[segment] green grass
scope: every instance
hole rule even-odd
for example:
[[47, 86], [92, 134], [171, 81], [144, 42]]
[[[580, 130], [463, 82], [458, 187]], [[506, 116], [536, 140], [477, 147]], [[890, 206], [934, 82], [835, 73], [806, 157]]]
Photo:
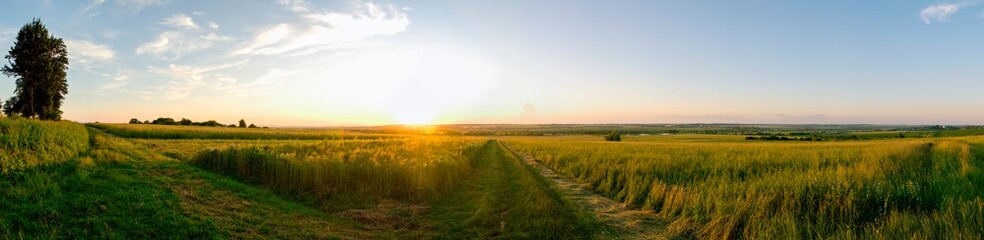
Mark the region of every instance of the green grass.
[[138, 177], [138, 169], [131, 164], [101, 164], [87, 167], [75, 160], [31, 169], [0, 178], [0, 223], [0, 238], [157, 238], [161, 237], [195, 239], [217, 237], [216, 225], [206, 221], [198, 221], [183, 214], [179, 206], [177, 197], [167, 189], [151, 184], [147, 179]]
[[83, 125], [66, 121], [43, 121], [20, 118], [8, 118], [0, 117], [0, 174], [7, 173], [40, 165], [61, 162], [74, 158], [88, 150], [88, 133]]
[[393, 136], [378, 134], [347, 133], [339, 131], [308, 129], [273, 129], [251, 128], [210, 127], [200, 126], [159, 125], [145, 124], [108, 124], [92, 123], [87, 125], [117, 136], [128, 138], [159, 139], [242, 139], [265, 140], [327, 140], [350, 139], [375, 139], [390, 138]]
[[489, 141], [474, 158], [476, 166], [471, 178], [451, 195], [434, 203], [431, 218], [438, 223], [438, 239], [590, 239], [603, 227], [592, 217], [564, 198], [541, 176], [531, 167], [522, 163], [518, 158], [505, 150], [495, 141]]

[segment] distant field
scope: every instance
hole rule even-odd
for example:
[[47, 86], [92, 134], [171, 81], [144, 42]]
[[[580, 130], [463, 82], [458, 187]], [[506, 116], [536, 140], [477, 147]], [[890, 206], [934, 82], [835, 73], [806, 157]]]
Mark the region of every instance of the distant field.
[[354, 205], [360, 207], [370, 206], [383, 199], [391, 199], [407, 201], [421, 201], [448, 194], [457, 182], [464, 178], [471, 169], [470, 156], [484, 144], [484, 140], [464, 138], [429, 137], [392, 140], [369, 140], [302, 142], [277, 146], [257, 147], [238, 147], [201, 151], [190, 160], [194, 165], [265, 187], [291, 197], [319, 202], [319, 206], [329, 209], [347, 209]]
[[539, 160], [569, 177], [588, 184], [594, 190], [639, 208], [653, 210], [672, 221], [667, 231], [676, 236], [706, 238], [862, 238], [879, 238], [896, 239], [912, 237], [950, 239], [984, 235], [984, 202], [982, 198], [984, 182], [984, 138], [897, 140], [831, 142], [716, 142], [722, 136], [707, 136], [707, 142], [693, 141], [700, 136], [675, 140], [621, 143], [569, 138], [539, 137], [505, 138], [512, 147], [535, 156]]
[[169, 125], [143, 124], [105, 124], [96, 123], [87, 125], [121, 137], [130, 138], [159, 139], [229, 139], [294, 140], [323, 140], [346, 139], [372, 139], [389, 138], [393, 135], [352, 133], [335, 130], [307, 129], [279, 129], [245, 128], [213, 127]]

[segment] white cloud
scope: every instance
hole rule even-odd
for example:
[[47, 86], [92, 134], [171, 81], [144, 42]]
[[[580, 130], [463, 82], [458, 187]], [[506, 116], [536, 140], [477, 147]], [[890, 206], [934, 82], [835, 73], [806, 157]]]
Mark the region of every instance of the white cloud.
[[97, 91], [102, 91], [119, 88], [128, 85], [128, 81], [129, 77], [120, 73], [118, 73], [114, 76], [104, 76], [111, 79], [112, 79], [112, 81], [108, 83], [101, 86]]
[[156, 40], [142, 44], [136, 49], [135, 53], [149, 55], [167, 60], [174, 60], [187, 54], [212, 47], [217, 43], [227, 41], [231, 39], [230, 37], [216, 34], [217, 33], [210, 33], [206, 35], [196, 36], [186, 33], [175, 31], [167, 31], [160, 34]]
[[0, 29], [0, 41], [5, 42], [12, 39], [16, 36], [17, 32], [16, 30], [12, 29]]
[[958, 6], [954, 4], [935, 4], [937, 5], [932, 5], [924, 9], [920, 12], [920, 16], [925, 23], [929, 24], [934, 21], [939, 22], [945, 22], [949, 21], [949, 16], [955, 13], [959, 10]]
[[150, 55], [159, 58], [167, 60], [175, 60], [187, 54], [210, 48], [218, 43], [232, 40], [231, 37], [217, 34], [218, 25], [213, 22], [209, 24], [210, 31], [205, 31], [198, 25], [194, 21], [190, 16], [183, 14], [176, 14], [164, 19], [160, 24], [176, 27], [182, 29], [161, 32], [155, 40], [141, 44], [135, 51], [136, 54]]
[[169, 26], [188, 29], [199, 29], [200, 27], [196, 24], [194, 22], [192, 18], [184, 14], [176, 14], [164, 19], [161, 23]]
[[927, 24], [934, 22], [947, 22], [950, 20], [950, 16], [958, 12], [961, 8], [976, 5], [980, 3], [980, 1], [964, 1], [966, 2], [950, 3], [943, 3], [931, 5], [925, 8], [920, 11], [920, 18]]
[[[139, 11], [146, 7], [163, 5], [167, 4], [170, 0], [112, 0], [119, 6], [131, 9], [135, 11]], [[79, 10], [77, 14], [86, 16], [86, 18], [92, 18], [100, 14], [100, 12], [96, 12], [90, 13], [90, 11], [96, 9], [106, 2], [106, 0], [93, 0], [89, 2], [91, 3], [85, 5]]]
[[151, 6], [158, 6], [167, 4], [170, 0], [113, 0], [118, 5], [131, 8], [138, 11], [146, 7]]
[[[88, 13], [91, 10], [97, 7], [106, 1], [104, 0], [94, 0], [90, 2], [92, 3], [86, 5], [81, 9], [79, 11], [80, 14]], [[88, 17], [89, 18], [99, 14], [99, 12], [95, 12], [97, 13], [89, 14]]]
[[210, 22], [209, 24], [209, 28], [213, 29], [214, 30], [218, 30], [220, 26], [216, 23], [214, 22]]
[[165, 99], [176, 100], [181, 100], [187, 98], [193, 92], [202, 89], [208, 90], [210, 97], [223, 97], [218, 95], [224, 94], [217, 91], [231, 86], [236, 84], [237, 80], [219, 72], [240, 66], [248, 61], [242, 60], [240, 61], [220, 65], [202, 66], [198, 66], [178, 65], [172, 64], [165, 68], [153, 67], [149, 67], [150, 72], [166, 76], [170, 78], [167, 84], [158, 89], [163, 91]]
[[303, 0], [278, 0], [279, 3], [288, 9], [295, 12], [308, 12], [309, 10], [309, 4], [307, 3]]
[[351, 48], [361, 46], [362, 42], [370, 37], [392, 35], [403, 31], [411, 24], [406, 13], [395, 6], [381, 6], [371, 3], [366, 3], [359, 6], [356, 12], [348, 13], [341, 13], [329, 12], [321, 14], [309, 14], [302, 16], [308, 21], [303, 24], [280, 24], [258, 33], [254, 39], [243, 47], [233, 53], [237, 54], [262, 55], [275, 55], [298, 50], [313, 49]]
[[83, 40], [78, 40], [66, 39], [65, 42], [68, 49], [70, 59], [77, 61], [82, 64], [88, 64], [96, 61], [105, 62], [111, 61], [114, 58], [115, 54], [111, 47]]

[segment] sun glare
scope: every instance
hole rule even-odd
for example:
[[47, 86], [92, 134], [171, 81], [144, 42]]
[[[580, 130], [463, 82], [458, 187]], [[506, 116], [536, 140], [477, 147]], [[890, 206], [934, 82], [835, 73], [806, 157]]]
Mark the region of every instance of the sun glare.
[[494, 64], [477, 54], [472, 53], [466, 50], [443, 48], [430, 48], [415, 51], [405, 58], [410, 61], [401, 64], [413, 64], [413, 69], [407, 73], [399, 88], [392, 93], [387, 104], [388, 112], [395, 123], [416, 125], [442, 123], [441, 117], [453, 109], [466, 108], [480, 97], [494, 81], [496, 77], [496, 70]]

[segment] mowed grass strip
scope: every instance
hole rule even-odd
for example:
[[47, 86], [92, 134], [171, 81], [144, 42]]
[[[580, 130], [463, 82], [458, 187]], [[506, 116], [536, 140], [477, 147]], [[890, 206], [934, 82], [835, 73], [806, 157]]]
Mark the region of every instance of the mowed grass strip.
[[978, 239], [984, 236], [984, 189], [982, 138], [913, 140], [895, 140], [819, 143], [713, 143], [689, 142], [615, 143], [595, 141], [559, 141], [555, 138], [531, 138], [510, 138], [509, 144], [518, 150], [534, 155], [538, 160], [570, 178], [586, 183], [595, 191], [636, 207], [654, 210], [671, 221], [668, 235], [677, 237], [774, 239], [831, 238], [894, 239], [916, 237], [938, 239]]
[[431, 218], [436, 223], [437, 239], [591, 239], [602, 227], [596, 220], [560, 195], [536, 170], [524, 164], [514, 155], [503, 149], [497, 141], [489, 141], [475, 157], [475, 167], [470, 178], [452, 194], [433, 203]]

